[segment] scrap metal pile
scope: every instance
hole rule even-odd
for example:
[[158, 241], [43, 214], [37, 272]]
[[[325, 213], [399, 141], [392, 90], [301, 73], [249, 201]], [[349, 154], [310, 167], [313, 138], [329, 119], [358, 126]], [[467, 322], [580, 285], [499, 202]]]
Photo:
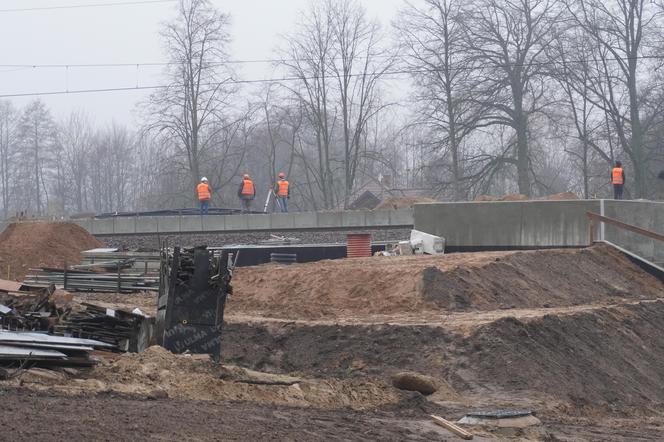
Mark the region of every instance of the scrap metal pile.
[[141, 314], [108, 309], [91, 304], [74, 304], [70, 294], [62, 290], [56, 290], [54, 284], [47, 287], [36, 287], [8, 281], [0, 281], [0, 365], [71, 365], [76, 366], [91, 365], [96, 361], [90, 358], [90, 352], [96, 349], [102, 349], [106, 351], [140, 351], [147, 347], [152, 336], [154, 320]]
[[32, 285], [43, 286], [54, 284], [69, 291], [88, 292], [121, 293], [132, 293], [144, 291], [157, 291], [159, 287], [159, 276], [149, 276], [142, 273], [125, 273], [118, 271], [111, 273], [93, 271], [44, 268], [32, 269], [33, 273], [26, 276], [25, 282]]
[[7, 377], [7, 371], [1, 367], [20, 369], [35, 366], [93, 366], [97, 361], [90, 354], [95, 350], [112, 350], [113, 345], [94, 340], [49, 335], [45, 333], [29, 332], [14, 332], [0, 330], [0, 370], [0, 377]]
[[150, 319], [142, 314], [113, 309], [109, 309], [83, 302], [83, 311], [71, 312], [59, 321], [54, 327], [54, 332], [58, 334], [86, 338], [92, 338], [110, 344], [115, 348], [122, 351], [139, 352], [147, 348], [150, 342], [153, 327]]

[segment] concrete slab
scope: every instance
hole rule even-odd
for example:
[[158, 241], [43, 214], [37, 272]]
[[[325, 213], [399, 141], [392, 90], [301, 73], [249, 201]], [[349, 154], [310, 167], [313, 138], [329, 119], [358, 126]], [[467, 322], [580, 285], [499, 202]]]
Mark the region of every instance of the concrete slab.
[[225, 220], [226, 216], [218, 215], [206, 215], [202, 217], [202, 223], [203, 231], [208, 232], [223, 232], [226, 228], [226, 224]]
[[273, 215], [267, 214], [253, 214], [251, 215], [247, 215], [247, 224], [248, 230], [271, 230], [271, 216]]
[[194, 215], [190, 216], [180, 216], [180, 232], [184, 233], [189, 232], [202, 232], [202, 220], [200, 215]]
[[270, 219], [270, 224], [271, 228], [275, 231], [282, 230], [289, 230], [295, 228], [295, 219], [298, 214], [288, 213], [274, 213], [269, 215]]
[[248, 230], [249, 223], [247, 217], [250, 215], [229, 215], [225, 217], [225, 227], [226, 231], [244, 231]]
[[397, 210], [390, 211], [390, 225], [397, 226], [405, 226], [410, 227], [414, 226], [414, 222], [413, 209], [399, 209]]
[[110, 235], [114, 234], [114, 219], [109, 218], [107, 219], [96, 219], [92, 224], [92, 229], [91, 233], [94, 235], [103, 235], [105, 234]]
[[520, 244], [530, 247], [575, 247], [584, 246], [589, 243], [589, 225], [586, 215], [588, 211], [599, 213], [600, 201], [581, 201], [527, 201], [521, 203], [522, 215]]
[[180, 223], [180, 216], [168, 216], [166, 217], [158, 217], [158, 221], [157, 228], [159, 233], [179, 233], [181, 228]]
[[380, 210], [368, 211], [364, 212], [365, 218], [364, 225], [368, 227], [384, 227], [390, 225], [391, 214], [394, 210]]
[[[636, 201], [625, 201], [605, 200], [605, 216], [619, 220], [648, 230], [655, 231], [662, 230], [662, 224], [656, 224], [657, 220], [664, 218], [664, 203]], [[605, 239], [610, 242], [615, 244], [650, 261], [657, 261], [656, 257], [659, 252], [659, 249], [664, 248], [664, 244], [660, 242], [626, 230], [609, 225], [605, 225]]]
[[357, 228], [361, 228], [368, 225], [366, 216], [367, 212], [363, 211], [348, 211], [344, 212], [341, 212], [341, 226], [346, 227]]
[[118, 218], [113, 218], [114, 222], [114, 234], [122, 235], [125, 234], [132, 234], [136, 233], [137, 225], [137, 221], [136, 217], [116, 217]]
[[342, 220], [342, 212], [318, 212], [317, 215], [316, 227], [324, 229], [327, 228], [337, 228], [343, 225]]
[[159, 224], [159, 217], [136, 217], [135, 233], [145, 233], [158, 232]]
[[414, 210], [415, 229], [435, 235], [444, 237], [448, 246], [476, 247], [511, 246], [520, 245], [521, 239], [522, 205], [516, 202], [496, 202], [480, 203], [471, 202], [467, 203], [442, 203], [427, 205], [415, 205]]
[[313, 228], [318, 226], [318, 218], [316, 212], [304, 212], [295, 214], [293, 219], [295, 229], [300, 229]]

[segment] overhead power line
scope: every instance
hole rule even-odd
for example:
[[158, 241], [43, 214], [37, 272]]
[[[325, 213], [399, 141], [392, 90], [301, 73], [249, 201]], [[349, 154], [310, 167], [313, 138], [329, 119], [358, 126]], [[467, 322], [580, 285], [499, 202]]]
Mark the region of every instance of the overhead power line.
[[[55, 68], [83, 68], [106, 67], [130, 67], [134, 68], [158, 66], [169, 66], [183, 64], [180, 62], [141, 62], [137, 63], [85, 63], [33, 64], [29, 63], [19, 64], [0, 64], [0, 68], [15, 68], [32, 69]], [[236, 64], [285, 63], [310, 61], [315, 59], [299, 58], [274, 58], [272, 59], [244, 59], [228, 60], [221, 62], [206, 63], [204, 67], [224, 66], [222, 65]], [[582, 59], [578, 59], [535, 62], [524, 64], [515, 63], [487, 65], [483, 67], [495, 67], [499, 68], [507, 66], [512, 67], [541, 66], [551, 65], [574, 64], [589, 62], [598, 62], [603, 61], [599, 58], [586, 58]], [[606, 57], [605, 61], [653, 60], [664, 60], [664, 55], [641, 55], [630, 57]], [[474, 70], [481, 69], [475, 66], [461, 66], [459, 67], [451, 67], [449, 71]], [[375, 59], [391, 59], [396, 57], [386, 55], [370, 56]], [[366, 57], [355, 57], [362, 60]], [[436, 71], [436, 69], [432, 69], [429, 71]], [[337, 59], [329, 59], [332, 61]]]
[[61, 5], [38, 7], [4, 9], [0, 9], [0, 13], [19, 12], [41, 11], [46, 10], [54, 10], [77, 9], [85, 8], [106, 7], [121, 6], [150, 4], [161, 3], [172, 3], [178, 0], [136, 0], [138, 1], [115, 2], [84, 4]]
[[[173, 87], [170, 85], [163, 85], [141, 86], [137, 85], [133, 87], [116, 87], [89, 89], [51, 91], [4, 94], [0, 94], [0, 98], [76, 94], [155, 89], [163, 89]], [[294, 81], [315, 80], [325, 78], [333, 78], [333, 75], [325, 76], [294, 76], [278, 78], [274, 78], [241, 80], [230, 79], [220, 83], [207, 83], [202, 86], [217, 86], [220, 84], [245, 84], [278, 83]], [[444, 69], [436, 68], [429, 68], [427, 69], [410, 69], [388, 70], [377, 73], [361, 73], [349, 74], [350, 77], [359, 77], [363, 76], [372, 77], [392, 77], [398, 75], [405, 75], [424, 74], [440, 72]], [[509, 64], [510, 67], [542, 66], [560, 64], [560, 65], [582, 63], [592, 61], [592, 59], [560, 61], [549, 61], [537, 63], [523, 64]], [[507, 65], [497, 65], [478, 67], [466, 67], [450, 68], [450, 71], [470, 69], [497, 68], [503, 68]], [[664, 59], [664, 56], [639, 56], [634, 59]], [[141, 66], [141, 64], [118, 64], [121, 66]], [[55, 65], [55, 66], [68, 68], [73, 65]], [[615, 58], [614, 61], [622, 60], [626, 60], [629, 58]], [[5, 67], [18, 66], [22, 65], [0, 65]], [[95, 66], [93, 65], [78, 65], [81, 66]]]

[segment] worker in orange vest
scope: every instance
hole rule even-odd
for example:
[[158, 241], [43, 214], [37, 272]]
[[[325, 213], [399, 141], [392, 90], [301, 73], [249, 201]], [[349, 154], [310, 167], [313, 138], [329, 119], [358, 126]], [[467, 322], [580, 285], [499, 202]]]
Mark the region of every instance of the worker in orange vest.
[[244, 174], [243, 179], [239, 187], [238, 191], [238, 195], [243, 205], [242, 209], [243, 213], [249, 212], [251, 208], [251, 204], [255, 197], [255, 187], [253, 182], [248, 174]]
[[623, 199], [623, 193], [625, 181], [626, 179], [624, 170], [620, 161], [616, 161], [615, 166], [612, 170], [611, 177], [614, 190], [614, 199], [619, 200]]
[[285, 173], [281, 172], [279, 174], [279, 179], [276, 184], [274, 188], [274, 192], [276, 196], [276, 200], [281, 212], [286, 214], [288, 211], [288, 199], [290, 198], [289, 183], [286, 179]]
[[200, 205], [200, 214], [204, 215], [208, 213], [209, 206], [211, 198], [211, 191], [206, 177], [202, 177], [200, 182], [197, 187], [197, 194]]

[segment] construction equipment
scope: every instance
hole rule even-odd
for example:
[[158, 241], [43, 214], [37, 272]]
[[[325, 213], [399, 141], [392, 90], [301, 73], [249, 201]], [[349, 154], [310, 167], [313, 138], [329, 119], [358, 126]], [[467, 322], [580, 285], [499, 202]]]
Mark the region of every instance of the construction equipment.
[[191, 249], [177, 247], [162, 250], [161, 274], [157, 318], [157, 343], [174, 353], [210, 354], [214, 361], [219, 361], [224, 309], [227, 295], [232, 292], [231, 282], [233, 270], [237, 257], [233, 260], [231, 255], [222, 252], [221, 256], [217, 256], [204, 246]]
[[[272, 195], [274, 195], [274, 191], [271, 187], [268, 192], [268, 193], [264, 208], [263, 213], [267, 213], [268, 208], [271, 200]], [[276, 194], [275, 197], [276, 199]]]

